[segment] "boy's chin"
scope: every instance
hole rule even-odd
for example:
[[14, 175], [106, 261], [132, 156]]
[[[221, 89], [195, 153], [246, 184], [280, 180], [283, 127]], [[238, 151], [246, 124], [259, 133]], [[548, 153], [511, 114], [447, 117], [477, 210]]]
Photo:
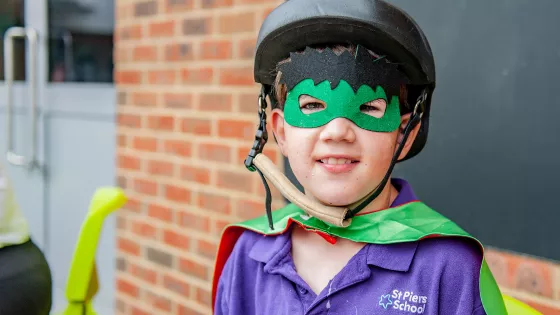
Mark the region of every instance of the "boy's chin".
[[361, 198], [355, 194], [350, 194], [348, 190], [346, 192], [336, 191], [328, 191], [324, 190], [322, 191], [313, 193], [314, 197], [321, 203], [325, 205], [332, 206], [337, 206], [341, 207], [346, 206], [355, 202]]

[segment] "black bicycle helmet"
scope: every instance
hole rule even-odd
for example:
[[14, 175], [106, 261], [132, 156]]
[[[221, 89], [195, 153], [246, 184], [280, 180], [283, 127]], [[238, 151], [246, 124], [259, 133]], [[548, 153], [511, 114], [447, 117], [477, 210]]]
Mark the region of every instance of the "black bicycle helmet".
[[[277, 63], [289, 57], [290, 52], [302, 50], [308, 46], [338, 44], [361, 45], [385, 57], [393, 63], [399, 64], [399, 70], [406, 74], [411, 83], [408, 85], [409, 103], [414, 104], [421, 94], [425, 93], [425, 99], [422, 110], [423, 114], [421, 127], [409, 153], [403, 160], [408, 159], [418, 154], [423, 148], [427, 140], [431, 98], [435, 85], [435, 63], [430, 46], [423, 32], [414, 20], [406, 13], [397, 7], [382, 0], [354, 0], [350, 1], [330, 0], [288, 0], [273, 10], [264, 21], [258, 35], [254, 67], [254, 78], [256, 82], [262, 84], [265, 91], [271, 91], [275, 80]], [[270, 99], [274, 98], [274, 93], [269, 93]]]

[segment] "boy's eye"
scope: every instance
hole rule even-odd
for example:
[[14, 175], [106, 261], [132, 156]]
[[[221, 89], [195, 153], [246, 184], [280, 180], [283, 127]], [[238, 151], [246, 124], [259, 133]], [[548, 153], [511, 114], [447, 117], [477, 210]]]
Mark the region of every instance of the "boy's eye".
[[379, 118], [383, 117], [386, 108], [386, 104], [385, 100], [381, 99], [376, 99], [378, 100], [371, 101], [361, 105], [360, 110], [361, 112], [377, 118]]
[[302, 105], [300, 108], [301, 109], [303, 113], [309, 113], [319, 111], [325, 108], [325, 105], [321, 103], [317, 102], [310, 102]]

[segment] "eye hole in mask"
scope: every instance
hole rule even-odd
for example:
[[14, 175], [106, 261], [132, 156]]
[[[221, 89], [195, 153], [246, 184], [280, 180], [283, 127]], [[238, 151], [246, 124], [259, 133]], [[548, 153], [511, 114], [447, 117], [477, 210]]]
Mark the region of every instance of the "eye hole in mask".
[[[323, 100], [318, 99], [306, 94], [302, 94], [299, 98], [300, 109], [302, 113], [307, 115], [324, 110], [326, 109], [327, 105]], [[384, 99], [377, 99], [365, 103], [359, 106], [359, 110], [363, 113], [377, 118], [381, 118], [384, 116], [387, 104]]]

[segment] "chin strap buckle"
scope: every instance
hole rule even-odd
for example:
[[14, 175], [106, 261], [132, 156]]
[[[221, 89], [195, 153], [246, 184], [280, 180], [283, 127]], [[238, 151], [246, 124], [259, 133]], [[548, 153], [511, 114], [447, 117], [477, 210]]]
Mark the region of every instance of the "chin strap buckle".
[[267, 105], [265, 92], [263, 87], [258, 98], [258, 104], [259, 126], [256, 132], [255, 136], [255, 140], [251, 149], [247, 157], [244, 162], [245, 166], [251, 171], [255, 171], [256, 169], [253, 162], [254, 158], [263, 151], [265, 145], [268, 140], [268, 133], [266, 127], [266, 119], [267, 121], [266, 111]]

